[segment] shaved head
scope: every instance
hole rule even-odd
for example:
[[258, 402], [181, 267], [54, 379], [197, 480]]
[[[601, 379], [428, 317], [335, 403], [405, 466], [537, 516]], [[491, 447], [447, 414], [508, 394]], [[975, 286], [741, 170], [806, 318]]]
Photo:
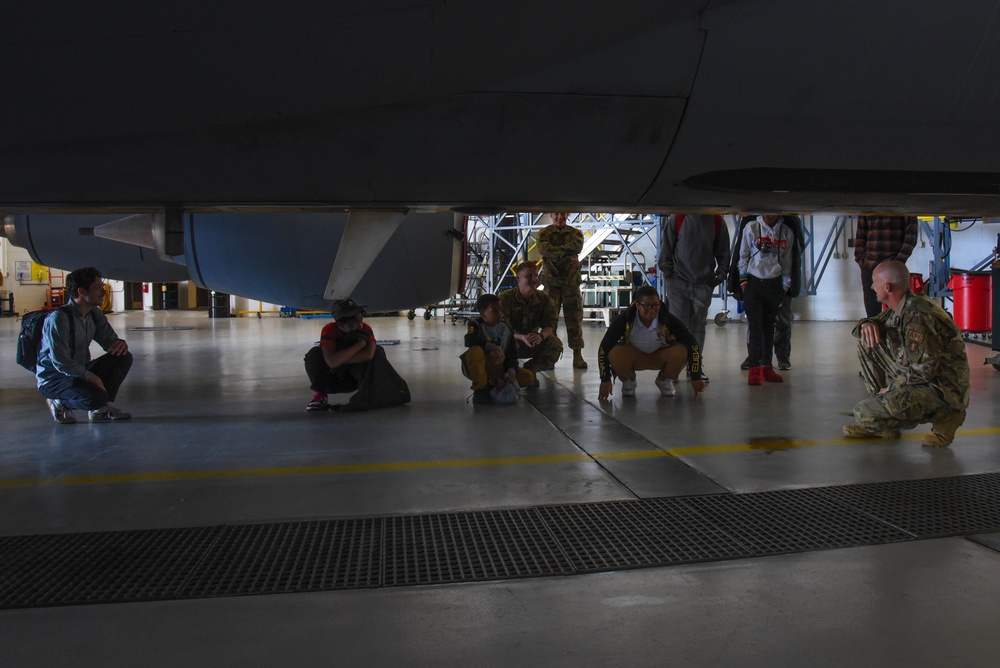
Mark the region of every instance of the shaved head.
[[873, 276], [874, 280], [892, 285], [892, 291], [904, 293], [909, 290], [910, 280], [910, 273], [904, 263], [893, 260], [889, 260], [881, 263], [877, 266], [873, 272]]

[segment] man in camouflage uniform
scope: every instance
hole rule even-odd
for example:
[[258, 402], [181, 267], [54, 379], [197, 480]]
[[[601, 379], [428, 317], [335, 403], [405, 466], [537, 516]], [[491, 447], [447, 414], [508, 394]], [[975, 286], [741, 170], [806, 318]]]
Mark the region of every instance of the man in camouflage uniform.
[[551, 298], [545, 293], [538, 290], [539, 281], [537, 267], [534, 262], [529, 261], [520, 264], [516, 269], [518, 286], [504, 291], [499, 295], [504, 318], [511, 326], [516, 341], [518, 358], [531, 358], [522, 366], [533, 373], [554, 368], [562, 352], [563, 344], [554, 334], [557, 319], [555, 306]]
[[892, 260], [881, 263], [873, 272], [872, 288], [880, 302], [889, 307], [875, 317], [863, 319], [853, 331], [859, 339], [859, 355], [864, 379], [871, 398], [857, 404], [853, 411], [858, 423], [842, 427], [844, 435], [854, 438], [900, 438], [899, 429], [913, 429], [917, 424], [931, 422], [931, 432], [921, 439], [925, 446], [946, 446], [951, 443], [958, 428], [964, 421], [969, 399], [970, 374], [965, 347], [960, 331], [947, 312], [930, 299], [909, 292], [909, 271], [903, 263]]
[[573, 367], [585, 370], [588, 366], [582, 355], [583, 346], [582, 325], [583, 310], [580, 289], [581, 280], [579, 258], [584, 242], [583, 234], [580, 230], [567, 226], [568, 213], [549, 213], [552, 224], [540, 231], [537, 237], [543, 260], [543, 272], [542, 277], [545, 284], [545, 291], [554, 302], [557, 318], [561, 306], [565, 320], [568, 343], [574, 352]]

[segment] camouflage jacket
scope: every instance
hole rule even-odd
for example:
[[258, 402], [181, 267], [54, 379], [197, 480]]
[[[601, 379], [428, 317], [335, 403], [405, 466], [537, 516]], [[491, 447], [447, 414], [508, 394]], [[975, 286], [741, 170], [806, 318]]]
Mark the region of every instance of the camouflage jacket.
[[948, 313], [932, 300], [923, 296], [907, 293], [896, 309], [886, 309], [873, 318], [862, 320], [854, 329], [853, 334], [859, 338], [863, 322], [871, 322], [876, 325], [895, 362], [895, 369], [886, 369], [886, 380], [891, 390], [900, 389], [908, 385], [931, 385], [939, 391], [943, 399], [951, 406], [964, 409], [968, 405], [970, 374], [965, 346], [961, 332]]
[[578, 285], [581, 281], [578, 263], [574, 262], [578, 257], [583, 248], [584, 238], [580, 230], [567, 226], [559, 228], [553, 224], [539, 231], [537, 240], [543, 258], [542, 281], [547, 286], [567, 286]]
[[526, 300], [520, 293], [517, 287], [502, 291], [499, 296], [504, 319], [509, 323], [516, 334], [525, 334], [538, 332], [547, 327], [555, 328], [557, 321], [557, 316], [555, 306], [551, 298], [541, 290], [537, 290]]

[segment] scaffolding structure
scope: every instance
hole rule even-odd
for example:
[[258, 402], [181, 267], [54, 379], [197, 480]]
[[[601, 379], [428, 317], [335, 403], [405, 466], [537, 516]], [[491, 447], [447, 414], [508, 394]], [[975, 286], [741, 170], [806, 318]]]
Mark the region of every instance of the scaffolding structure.
[[[599, 320], [607, 324], [617, 311], [624, 309], [630, 301], [633, 288], [643, 284], [656, 284], [656, 263], [659, 246], [659, 215], [595, 213], [571, 213], [567, 224], [584, 233], [584, 247], [580, 254], [581, 286], [586, 320]], [[545, 214], [504, 212], [493, 216], [470, 216], [468, 231], [469, 258], [465, 290], [460, 297], [471, 302], [484, 293], [495, 293], [516, 286], [515, 266], [526, 260], [540, 261], [541, 256], [536, 239], [538, 232], [549, 224]]]

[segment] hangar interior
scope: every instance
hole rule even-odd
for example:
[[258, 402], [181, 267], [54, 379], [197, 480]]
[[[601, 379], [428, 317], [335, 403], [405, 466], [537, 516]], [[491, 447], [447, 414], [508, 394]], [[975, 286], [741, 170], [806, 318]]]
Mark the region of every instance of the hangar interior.
[[[14, 364], [17, 321], [0, 318], [0, 508], [0, 638], [9, 665], [313, 664], [333, 659], [345, 665], [739, 665], [995, 665], [1000, 658], [1000, 459], [996, 413], [1000, 375], [985, 359], [992, 351], [980, 341], [966, 343], [973, 378], [970, 411], [952, 447], [922, 448], [922, 427], [896, 441], [842, 439], [839, 429], [863, 395], [849, 322], [862, 315], [855, 264], [836, 258], [816, 294], [797, 299], [790, 370], [782, 383], [750, 388], [738, 365], [745, 355], [745, 325], [709, 326], [704, 356], [712, 384], [697, 400], [683, 379], [674, 398], [659, 397], [650, 372], [640, 374], [638, 396], [599, 402], [595, 355], [604, 324], [594, 321], [584, 327], [589, 371], [574, 370], [566, 356], [513, 406], [473, 406], [458, 364], [465, 328], [448, 318], [373, 317], [369, 322], [413, 394], [408, 406], [369, 413], [305, 413], [309, 393], [301, 361], [325, 322], [302, 318], [207, 318], [204, 311], [117, 311], [108, 317], [136, 357], [118, 403], [136, 416], [128, 423], [54, 425], [29, 373]], [[979, 224], [955, 236], [950, 266], [969, 268], [992, 251], [995, 226]], [[913, 271], [934, 256], [927, 245], [913, 254]]]

